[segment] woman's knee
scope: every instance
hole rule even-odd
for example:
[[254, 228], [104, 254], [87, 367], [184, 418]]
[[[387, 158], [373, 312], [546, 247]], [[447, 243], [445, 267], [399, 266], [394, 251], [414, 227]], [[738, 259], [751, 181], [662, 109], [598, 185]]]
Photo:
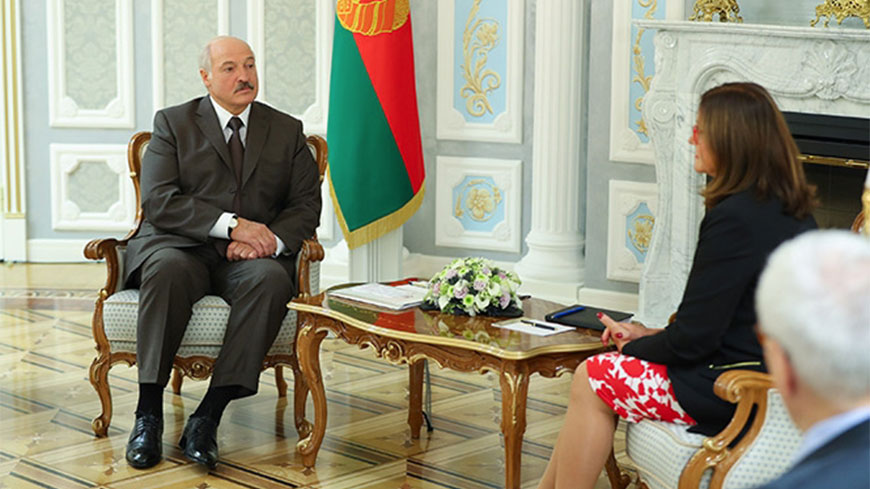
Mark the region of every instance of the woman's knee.
[[587, 372], [586, 361], [583, 361], [575, 370], [575, 371], [571, 386], [571, 396], [572, 400], [576, 398], [578, 402], [587, 397], [592, 393], [592, 390], [589, 381], [588, 370]]

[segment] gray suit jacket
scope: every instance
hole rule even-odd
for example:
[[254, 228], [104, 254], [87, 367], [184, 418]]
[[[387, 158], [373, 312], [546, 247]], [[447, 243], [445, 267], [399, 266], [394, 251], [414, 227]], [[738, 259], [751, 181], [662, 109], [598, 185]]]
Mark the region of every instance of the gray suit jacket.
[[[307, 146], [300, 121], [259, 102], [252, 104], [248, 123], [241, 190], [237, 186], [229, 150], [215, 112], [207, 96], [159, 111], [155, 116], [152, 137], [142, 161], [141, 184], [144, 219], [140, 231], [128, 243], [125, 267], [127, 278], [154, 252], [165, 247], [191, 247], [211, 242], [208, 232], [223, 212], [232, 212], [234, 192], [241, 192], [241, 217], [266, 224], [285, 244], [290, 255], [297, 254], [303, 240], [312, 237], [318, 224], [321, 207], [319, 176], [317, 166]], [[282, 257], [282, 261], [291, 261], [289, 257]]]

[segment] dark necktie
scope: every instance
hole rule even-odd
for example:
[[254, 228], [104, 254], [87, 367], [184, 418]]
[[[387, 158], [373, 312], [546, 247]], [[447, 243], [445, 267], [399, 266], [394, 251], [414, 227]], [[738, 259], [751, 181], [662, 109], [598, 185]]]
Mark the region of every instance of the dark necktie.
[[236, 190], [233, 201], [233, 212], [237, 214], [241, 213], [241, 193], [243, 168], [244, 150], [241, 139], [240, 128], [244, 125], [239, 117], [232, 117], [229, 122], [228, 125], [233, 131], [228, 143], [236, 179]]

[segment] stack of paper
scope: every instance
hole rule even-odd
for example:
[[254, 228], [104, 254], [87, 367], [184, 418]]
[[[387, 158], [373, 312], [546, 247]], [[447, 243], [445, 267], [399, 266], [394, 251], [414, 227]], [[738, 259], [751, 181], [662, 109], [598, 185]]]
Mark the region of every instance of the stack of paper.
[[550, 322], [525, 318], [517, 318], [509, 320], [493, 323], [493, 326], [536, 336], [547, 336], [560, 333], [567, 331], [572, 331], [576, 328]]
[[398, 310], [413, 307], [421, 304], [427, 292], [426, 288], [411, 285], [391, 286], [378, 283], [368, 283], [340, 289], [328, 292], [330, 296], [354, 300], [390, 309]]

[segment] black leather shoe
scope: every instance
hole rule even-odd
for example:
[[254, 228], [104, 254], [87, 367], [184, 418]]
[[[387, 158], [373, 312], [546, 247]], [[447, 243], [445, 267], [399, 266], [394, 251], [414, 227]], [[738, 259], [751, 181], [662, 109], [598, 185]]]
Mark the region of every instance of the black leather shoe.
[[137, 469], [144, 469], [152, 467], [159, 463], [162, 458], [162, 445], [163, 423], [162, 417], [155, 415], [148, 414], [137, 416], [126, 447], [126, 459], [129, 465]]
[[218, 458], [217, 435], [218, 424], [210, 418], [205, 416], [189, 417], [178, 446], [183, 450], [184, 455], [190, 460], [206, 466], [211, 469], [215, 469]]

